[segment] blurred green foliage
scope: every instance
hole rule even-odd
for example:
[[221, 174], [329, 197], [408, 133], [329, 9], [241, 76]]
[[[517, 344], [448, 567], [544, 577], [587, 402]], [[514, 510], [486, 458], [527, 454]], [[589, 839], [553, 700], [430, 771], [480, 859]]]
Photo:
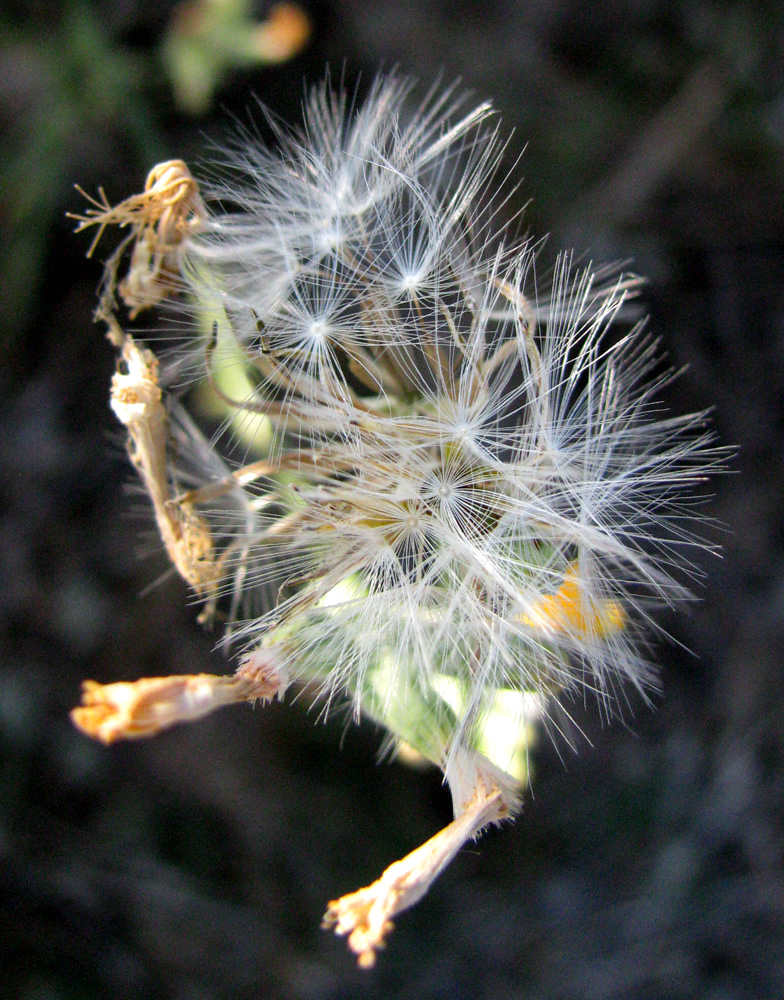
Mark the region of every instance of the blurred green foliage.
[[68, 6], [60, 23], [5, 32], [10, 42], [6, 57], [21, 78], [18, 84], [21, 107], [6, 136], [7, 151], [0, 172], [4, 234], [0, 248], [0, 268], [5, 289], [0, 316], [7, 331], [21, 328], [30, 317], [34, 297], [39, 285], [49, 234], [56, 212], [61, 209], [74, 178], [69, 167], [79, 160], [79, 147], [94, 144], [94, 137], [108, 130], [125, 133], [149, 163], [161, 158], [163, 148], [151, 108], [152, 64], [145, 57], [115, 43], [93, 11], [79, 5]]
[[193, 0], [176, 6], [167, 25], [149, 45], [133, 47], [109, 29], [102, 9], [79, 2], [66, 4], [53, 23], [42, 19], [20, 27], [0, 22], [6, 45], [7, 80], [0, 88], [9, 117], [5, 138], [6, 152], [0, 167], [0, 265], [5, 293], [0, 303], [0, 323], [5, 331], [0, 347], [4, 355], [15, 343], [15, 334], [32, 318], [53, 223], [66, 206], [73, 183], [107, 164], [90, 163], [90, 158], [102, 160], [101, 147], [125, 147], [126, 156], [141, 163], [144, 171], [166, 157], [167, 144], [162, 133], [162, 108], [189, 115], [207, 113], [219, 84], [231, 69], [281, 61], [296, 53], [307, 40], [311, 25], [297, 4], [280, 4], [272, 8], [267, 22], [254, 22], [249, 0]]

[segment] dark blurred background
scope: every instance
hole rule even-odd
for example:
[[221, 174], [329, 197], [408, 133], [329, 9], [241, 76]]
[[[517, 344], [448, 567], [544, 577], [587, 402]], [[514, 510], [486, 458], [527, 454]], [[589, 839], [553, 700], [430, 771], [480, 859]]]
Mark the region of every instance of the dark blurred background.
[[[0, 996], [20, 1000], [195, 1000], [397, 998], [762, 1000], [784, 996], [784, 509], [784, 25], [781, 1], [607, 0], [305, 2], [311, 42], [287, 63], [264, 67], [235, 55], [232, 39], [269, 13], [269, 4], [235, 3], [229, 41], [215, 28], [193, 44], [194, 12], [169, 2], [5, 0], [2, 8], [0, 237], [0, 408]], [[464, 851], [417, 909], [403, 916], [374, 972], [357, 972], [343, 942], [318, 929], [327, 900], [366, 883], [450, 819], [450, 802], [437, 773], [375, 762], [380, 736], [372, 727], [316, 722], [301, 705], [229, 710], [149, 742], [105, 748], [82, 737], [67, 720], [82, 681], [229, 669], [189, 605], [184, 584], [166, 573], [166, 562], [127, 488], [132, 479], [107, 399], [114, 354], [90, 318], [109, 238], [90, 262], [64, 213], [84, 207], [73, 183], [117, 201], [139, 190], [149, 166], [172, 156], [194, 163], [258, 97], [288, 121], [298, 120], [304, 82], [322, 79], [325, 64], [362, 93], [380, 67], [397, 67], [429, 86], [439, 74], [495, 101], [509, 132], [508, 164], [520, 154], [530, 232], [551, 234], [543, 258], [567, 245], [594, 262], [626, 260], [649, 278], [644, 301], [675, 367], [687, 366], [668, 402], [678, 413], [713, 405], [719, 438], [740, 448], [710, 505], [724, 558], [697, 557], [709, 575], [698, 605], [664, 622], [675, 642], [658, 644], [664, 691], [654, 712], [634, 702], [623, 723], [604, 728], [592, 705], [575, 711], [586, 736], [578, 754], [543, 743], [535, 752], [533, 792], [519, 821]], [[202, 85], [189, 93], [189, 71]]]

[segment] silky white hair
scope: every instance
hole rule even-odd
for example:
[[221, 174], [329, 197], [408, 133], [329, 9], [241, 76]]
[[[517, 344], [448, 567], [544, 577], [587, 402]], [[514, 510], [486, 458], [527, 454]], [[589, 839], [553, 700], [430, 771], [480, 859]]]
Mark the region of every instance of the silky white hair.
[[[513, 691], [550, 701], [582, 690], [595, 693], [609, 714], [623, 680], [644, 691], [656, 683], [643, 638], [655, 604], [685, 600], [701, 517], [692, 488], [722, 461], [702, 413], [674, 418], [663, 413], [659, 393], [670, 377], [644, 324], [617, 323], [636, 281], [621, 273], [607, 279], [561, 255], [546, 285], [536, 280], [536, 247], [511, 237], [494, 200], [504, 148], [488, 104], [471, 109], [455, 89], [433, 90], [413, 113], [408, 110], [409, 82], [394, 76], [377, 80], [363, 103], [323, 85], [311, 91], [299, 130], [276, 129], [274, 150], [246, 130], [223, 152], [202, 189], [208, 209], [203, 227], [183, 240], [178, 256], [189, 300], [183, 330], [195, 319], [203, 332], [169, 358], [170, 378], [207, 378], [222, 400], [228, 435], [206, 441], [189, 418], [178, 421], [181, 455], [210, 455], [173, 474], [195, 486], [190, 496], [222, 552], [223, 577], [213, 599], [230, 594], [231, 638], [246, 650], [271, 649], [290, 677], [318, 686], [328, 706], [341, 693], [443, 766], [455, 746], [471, 746], [498, 691]], [[215, 476], [215, 453], [222, 449], [223, 476]], [[267, 436], [261, 449], [253, 443], [262, 422]]]

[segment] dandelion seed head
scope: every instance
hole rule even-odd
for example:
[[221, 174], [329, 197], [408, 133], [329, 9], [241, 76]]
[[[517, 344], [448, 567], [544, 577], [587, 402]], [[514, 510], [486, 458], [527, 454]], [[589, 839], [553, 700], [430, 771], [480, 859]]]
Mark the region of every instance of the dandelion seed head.
[[[705, 414], [667, 415], [659, 399], [669, 378], [654, 338], [625, 315], [633, 277], [577, 265], [562, 253], [546, 282], [537, 273], [537, 245], [513, 236], [502, 188], [503, 143], [488, 103], [472, 108], [456, 88], [434, 88], [417, 107], [409, 103], [411, 83], [394, 75], [376, 80], [363, 102], [325, 84], [310, 91], [299, 129], [270, 121], [277, 142], [269, 149], [248, 129], [227, 146], [202, 187], [179, 160], [152, 169], [143, 192], [112, 208], [102, 194], [79, 220], [81, 226], [117, 224], [130, 232], [108, 263], [99, 309], [123, 361], [113, 382], [112, 407], [129, 435], [129, 451], [150, 499], [159, 533], [173, 564], [203, 603], [202, 621], [226, 620], [224, 645], [240, 654], [235, 676], [191, 675], [85, 687], [75, 724], [104, 741], [143, 736], [234, 702], [282, 695], [289, 685], [314, 696], [324, 714], [341, 702], [385, 727], [391, 747], [403, 746], [440, 766], [452, 793], [456, 820], [368, 888], [330, 903], [324, 923], [347, 935], [362, 965], [371, 966], [396, 913], [417, 900], [464, 842], [517, 810], [535, 726], [569, 740], [569, 700], [593, 698], [608, 718], [626, 705], [631, 687], [645, 700], [657, 684], [649, 643], [658, 608], [690, 599], [689, 585], [700, 578], [703, 522], [698, 488], [727, 457], [715, 444]], [[118, 297], [131, 315], [164, 303], [170, 338], [143, 349], [119, 325]]]
[[[451, 773], [460, 753], [487, 753], [487, 730], [500, 704], [546, 705], [593, 693], [609, 715], [623, 697], [623, 683], [647, 692], [656, 683], [644, 641], [658, 606], [686, 600], [700, 542], [700, 514], [689, 494], [723, 460], [701, 415], [666, 416], [658, 400], [667, 379], [654, 338], [623, 314], [635, 279], [576, 266], [568, 253], [559, 256], [547, 283], [537, 276], [535, 244], [514, 239], [493, 202], [504, 147], [488, 104], [472, 109], [456, 89], [434, 90], [411, 111], [408, 82], [393, 76], [375, 81], [365, 102], [317, 86], [306, 99], [303, 126], [289, 131], [275, 122], [276, 149], [243, 132], [224, 153], [198, 203], [198, 224], [182, 227], [164, 260], [178, 260], [184, 292], [171, 304], [199, 328], [184, 360], [169, 352], [161, 384], [175, 384], [167, 369], [207, 382], [225, 410], [222, 431], [208, 440], [188, 417], [177, 429], [192, 445], [166, 455], [168, 482], [188, 484], [164, 509], [184, 512], [210, 535], [211, 606], [227, 605], [230, 639], [248, 656], [265, 649], [292, 680], [320, 689], [328, 707], [342, 696]], [[256, 449], [246, 430], [262, 419], [269, 430], [268, 446]], [[141, 231], [154, 257], [156, 231]], [[199, 456], [183, 471], [183, 454]]]

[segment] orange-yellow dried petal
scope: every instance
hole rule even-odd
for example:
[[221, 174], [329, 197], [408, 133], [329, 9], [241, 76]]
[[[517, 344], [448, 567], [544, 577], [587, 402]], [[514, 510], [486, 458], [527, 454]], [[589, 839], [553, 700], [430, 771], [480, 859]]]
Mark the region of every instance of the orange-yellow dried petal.
[[563, 583], [554, 594], [544, 596], [534, 603], [528, 613], [519, 617], [523, 625], [550, 631], [574, 632], [597, 638], [605, 638], [623, 629], [626, 620], [623, 607], [619, 602], [611, 600], [599, 601], [585, 597], [579, 578], [578, 567], [576, 562], [566, 572]]

